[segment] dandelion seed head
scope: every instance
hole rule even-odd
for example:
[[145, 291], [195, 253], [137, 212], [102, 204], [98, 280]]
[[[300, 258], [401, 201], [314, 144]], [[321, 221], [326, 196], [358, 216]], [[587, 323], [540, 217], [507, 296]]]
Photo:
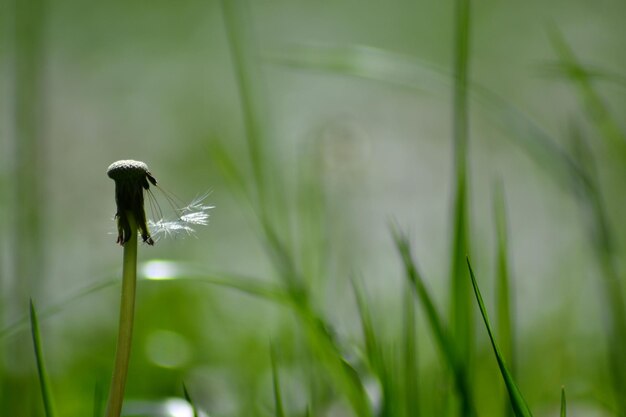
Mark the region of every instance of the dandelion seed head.
[[114, 180], [134, 179], [144, 177], [149, 173], [147, 164], [141, 161], [129, 160], [122, 160], [112, 163], [107, 170], [107, 175]]
[[156, 185], [156, 180], [149, 171], [147, 165], [141, 161], [129, 160], [121, 160], [113, 163], [107, 168], [107, 175], [115, 181], [115, 197], [117, 208], [116, 216], [118, 228], [118, 236], [117, 243], [123, 245], [130, 240], [132, 233], [131, 223], [129, 221], [129, 213], [133, 216], [142, 237], [143, 241], [150, 245], [154, 244], [146, 223], [143, 191], [149, 189], [149, 183]]
[[[110, 165], [106, 174], [116, 182], [116, 198], [117, 210], [116, 217], [118, 225], [118, 243], [122, 245], [129, 240], [131, 231], [128, 219], [128, 213], [132, 213], [136, 221], [143, 240], [150, 245], [162, 237], [174, 237], [182, 235], [191, 235], [195, 233], [193, 226], [207, 226], [209, 221], [209, 210], [214, 207], [203, 203], [208, 196], [208, 192], [196, 197], [187, 206], [180, 208], [173, 207], [177, 198], [169, 196], [167, 192], [157, 185], [157, 181], [152, 175], [144, 162], [132, 160], [119, 160]], [[160, 190], [175, 210], [176, 218], [172, 219], [163, 218], [160, 209], [149, 188], [150, 183]], [[153, 206], [152, 214], [159, 218], [147, 221], [144, 208], [144, 190], [147, 192]]]

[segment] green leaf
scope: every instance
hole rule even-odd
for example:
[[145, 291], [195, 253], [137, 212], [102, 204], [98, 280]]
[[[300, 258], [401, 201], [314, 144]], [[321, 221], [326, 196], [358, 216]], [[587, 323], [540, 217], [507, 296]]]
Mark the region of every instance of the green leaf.
[[365, 341], [365, 350], [366, 358], [371, 369], [378, 379], [382, 390], [382, 403], [378, 415], [381, 417], [396, 416], [396, 408], [400, 406], [397, 396], [398, 392], [397, 386], [398, 382], [393, 367], [393, 362], [387, 359], [385, 348], [389, 347], [389, 344], [384, 345], [382, 340], [377, 335], [373, 324], [371, 312], [364, 291], [357, 282], [353, 279], [353, 286], [357, 303], [361, 325]]
[[[497, 323], [497, 327], [500, 344], [504, 359], [509, 363], [509, 368], [512, 374], [515, 375], [515, 361], [513, 311], [511, 304], [511, 281], [509, 271], [507, 223], [505, 209], [504, 192], [501, 184], [498, 184], [494, 193], [494, 205], [496, 237], [497, 246], [496, 255], [497, 262], [496, 269], [496, 287]], [[505, 404], [506, 407], [505, 414], [511, 416], [512, 410], [508, 404]]]
[[565, 391], [564, 387], [562, 387], [561, 392], [561, 402], [560, 417], [566, 417], [566, 398]]
[[274, 397], [275, 409], [275, 417], [285, 417], [285, 414], [283, 406], [282, 399], [280, 384], [279, 374], [277, 369], [276, 360], [276, 354], [274, 346], [271, 346], [270, 351], [270, 356], [272, 373]]
[[419, 375], [416, 348], [417, 350], [416, 331], [416, 326], [414, 300], [412, 292], [408, 288], [404, 297], [403, 344], [404, 351], [402, 368], [403, 372], [402, 387], [404, 391], [405, 413], [405, 417], [416, 417], [420, 415]]
[[426, 313], [426, 320], [432, 331], [438, 348], [453, 373], [455, 385], [461, 401], [463, 411], [471, 415], [476, 415], [466, 369], [466, 363], [460, 359], [455, 345], [440, 316], [417, 268], [410, 254], [410, 246], [407, 237], [401, 234], [396, 228], [392, 226], [392, 234], [398, 251], [401, 256], [405, 269], [405, 274], [409, 282], [412, 286]]
[[104, 395], [102, 385], [99, 381], [97, 381], [94, 388], [93, 411], [93, 417], [102, 417], [104, 402]]
[[507, 389], [514, 412], [517, 417], [532, 417], [532, 414], [517, 386], [506, 364], [502, 354], [495, 340], [487, 313], [480, 291], [470, 264], [469, 259], [467, 259], [467, 263], [475, 295], [495, 354], [497, 362]]
[[44, 407], [46, 417], [53, 417], [55, 416], [53, 399], [51, 391], [51, 386], [44, 362], [43, 353], [39, 328], [39, 324], [35, 307], [31, 298], [30, 303], [30, 315], [31, 331], [34, 349], [40, 386]]
[[454, 187], [454, 199], [451, 223], [453, 227], [450, 279], [450, 298], [449, 303], [451, 322], [451, 331], [461, 359], [469, 364], [473, 345], [473, 326], [471, 302], [471, 293], [467, 277], [467, 272], [463, 264], [465, 256], [469, 253], [468, 194], [468, 177], [467, 170], [469, 131], [469, 103], [468, 99], [469, 77], [470, 0], [455, 0], [455, 31], [453, 81], [453, 138], [455, 182]]
[[182, 384], [184, 396], [186, 400], [190, 405], [192, 407], [193, 417], [199, 417], [199, 413], [197, 408], [190, 395], [186, 386], [184, 382]]

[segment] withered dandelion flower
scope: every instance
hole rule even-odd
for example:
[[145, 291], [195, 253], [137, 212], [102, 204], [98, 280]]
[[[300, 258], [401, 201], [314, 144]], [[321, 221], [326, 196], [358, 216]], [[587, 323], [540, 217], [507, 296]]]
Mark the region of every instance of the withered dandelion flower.
[[144, 242], [150, 245], [154, 244], [148, 228], [144, 206], [144, 190], [149, 190], [150, 183], [156, 186], [157, 182], [153, 175], [150, 173], [146, 164], [140, 161], [130, 160], [121, 160], [115, 162], [108, 167], [107, 175], [115, 181], [115, 199], [117, 207], [117, 211], [115, 215], [117, 222], [118, 234], [117, 243], [123, 245], [130, 240], [132, 231], [131, 224], [128, 218], [129, 213], [133, 215], [142, 238]]

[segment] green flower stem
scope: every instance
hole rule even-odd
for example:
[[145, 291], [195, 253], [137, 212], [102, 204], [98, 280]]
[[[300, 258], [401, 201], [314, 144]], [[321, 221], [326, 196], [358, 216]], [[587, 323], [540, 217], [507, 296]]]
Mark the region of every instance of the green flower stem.
[[115, 363], [107, 407], [106, 417], [119, 417], [121, 412], [129, 364], [134, 318], [134, 311], [136, 288], [137, 266], [137, 224], [132, 212], [128, 211], [126, 213], [131, 232], [129, 240], [123, 244], [124, 249], [123, 260], [123, 275], [118, 336]]

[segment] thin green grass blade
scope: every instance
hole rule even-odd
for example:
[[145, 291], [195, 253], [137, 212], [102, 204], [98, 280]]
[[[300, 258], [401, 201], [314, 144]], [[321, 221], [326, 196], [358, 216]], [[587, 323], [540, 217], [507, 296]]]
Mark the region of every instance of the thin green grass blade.
[[185, 383], [183, 381], [183, 384], [182, 384], [184, 396], [186, 400], [190, 405], [192, 408], [193, 417], [199, 417], [199, 413], [197, 407], [196, 407], [194, 402], [191, 397]]
[[508, 391], [512, 407], [517, 417], [532, 417], [532, 414], [516, 384], [506, 364], [502, 354], [495, 340], [485, 306], [476, 280], [470, 264], [469, 259], [467, 259], [467, 264], [475, 296], [489, 336], [496, 358], [499, 367], [504, 381]]
[[103, 413], [104, 401], [104, 394], [101, 382], [96, 382], [94, 388], [93, 411], [93, 417], [102, 417]]
[[377, 416], [388, 417], [396, 416], [395, 409], [398, 405], [397, 396], [396, 382], [394, 377], [395, 371], [392, 367], [393, 361], [388, 361], [385, 355], [385, 349], [388, 345], [383, 344], [382, 340], [377, 335], [373, 323], [368, 301], [360, 285], [354, 278], [352, 281], [365, 342], [365, 352], [366, 358], [371, 369], [378, 379], [382, 390], [382, 402]]
[[[455, 5], [455, 34], [453, 80], [453, 132], [454, 154], [454, 193], [452, 220], [453, 228], [450, 279], [450, 303], [451, 331], [462, 359], [469, 364], [473, 348], [473, 319], [471, 304], [471, 294], [467, 277], [467, 271], [464, 266], [464, 258], [469, 252], [468, 225], [468, 167], [469, 115], [468, 90], [470, 47], [470, 0], [456, 0]], [[463, 410], [464, 416], [468, 410]]]
[[233, 64], [234, 71], [239, 92], [245, 132], [252, 172], [252, 182], [255, 187], [257, 203], [264, 217], [267, 209], [266, 202], [266, 182], [265, 155], [263, 149], [263, 137], [264, 127], [259, 113], [261, 108], [257, 103], [258, 95], [253, 66], [250, 60], [253, 55], [250, 51], [251, 47], [248, 40], [253, 38], [249, 34], [250, 28], [249, 19], [246, 19], [246, 10], [243, 2], [237, 1], [221, 0], [221, 7]]
[[475, 417], [476, 414], [466, 369], [466, 363], [460, 359], [453, 340], [444, 326], [443, 321], [440, 316], [419, 272], [411, 256], [408, 238], [400, 233], [397, 228], [392, 226], [392, 235], [398, 251], [401, 257], [405, 270], [405, 274], [409, 282], [412, 286], [416, 294], [426, 313], [426, 320], [429, 325], [434, 336], [436, 345], [453, 373], [455, 386], [462, 403], [462, 409]]
[[565, 390], [563, 386], [561, 389], [561, 402], [560, 413], [560, 417], [566, 417], [566, 399]]
[[51, 391], [51, 386], [48, 374], [45, 366], [39, 328], [39, 324], [35, 307], [31, 298], [30, 303], [30, 316], [31, 330], [35, 354], [38, 374], [43, 403], [46, 417], [54, 417], [55, 415], [53, 399]]
[[407, 288], [404, 299], [403, 336], [403, 348], [402, 379], [403, 383], [402, 385], [404, 400], [404, 412], [406, 417], [419, 417], [421, 414], [420, 408], [419, 379], [416, 333], [416, 326], [414, 300], [411, 290]]
[[610, 370], [612, 378], [614, 395], [621, 414], [626, 416], [626, 398], [623, 394], [626, 390], [626, 361], [624, 361], [624, 351], [626, 351], [626, 301], [623, 294], [623, 277], [620, 273], [620, 255], [615, 234], [602, 193], [602, 188], [594, 161], [580, 130], [574, 125], [570, 137], [573, 144], [573, 153], [577, 162], [587, 170], [589, 179], [589, 186], [584, 188], [578, 196], [587, 222], [587, 231], [594, 254], [602, 272], [603, 295], [605, 302], [607, 329], [607, 342], [609, 349], [609, 356], [611, 363]]
[[379, 376], [380, 376], [382, 358], [379, 344], [373, 324], [367, 301], [360, 285], [355, 278], [352, 282], [353, 289], [355, 296], [365, 344], [365, 350], [366, 358], [373, 372]]
[[562, 79], [565, 78], [577, 77], [581, 73], [585, 74], [591, 81], [596, 80], [614, 84], [614, 85], [622, 88], [626, 87], [626, 76], [597, 66], [584, 64], [584, 66], [579, 62], [580, 68], [573, 67], [559, 60], [555, 62], [547, 62], [539, 66], [539, 73], [547, 77], [558, 78]]
[[270, 357], [272, 373], [273, 389], [274, 393], [275, 415], [277, 417], [285, 417], [285, 414], [283, 405], [279, 375], [277, 368], [276, 352], [273, 344], [270, 348]]
[[[497, 331], [504, 360], [509, 364], [509, 369], [513, 377], [516, 375], [516, 362], [514, 346], [514, 335], [513, 310], [511, 304], [511, 283], [509, 270], [508, 249], [508, 239], [506, 213], [504, 197], [504, 191], [500, 182], [495, 189], [494, 196], [494, 204], [496, 239], [497, 248], [496, 253], [496, 288], [497, 324]], [[505, 415], [512, 415], [512, 410], [508, 402], [505, 405]]]

